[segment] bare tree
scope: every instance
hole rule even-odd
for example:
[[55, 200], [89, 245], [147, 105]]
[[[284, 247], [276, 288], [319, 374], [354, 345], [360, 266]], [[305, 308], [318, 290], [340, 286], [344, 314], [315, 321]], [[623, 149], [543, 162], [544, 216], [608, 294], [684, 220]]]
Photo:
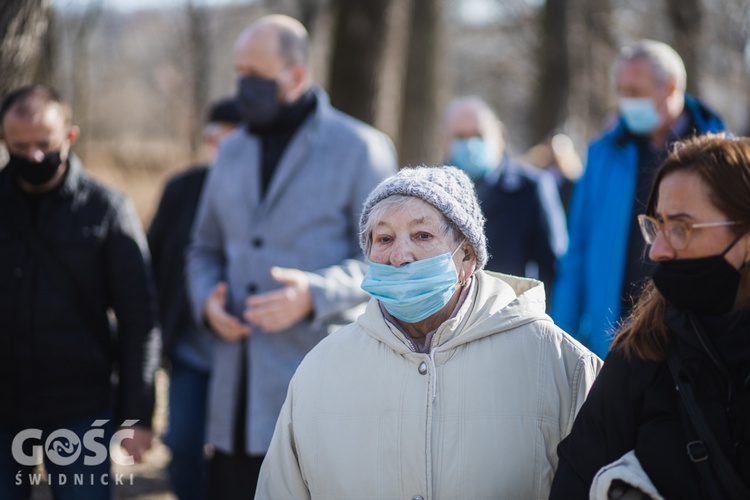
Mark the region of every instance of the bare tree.
[[569, 97], [569, 108], [575, 114], [571, 116], [573, 130], [568, 131], [579, 141], [588, 139], [600, 132], [612, 109], [613, 83], [611, 77], [611, 68], [616, 59], [619, 44], [613, 31], [613, 14], [610, 0], [571, 0], [571, 15], [570, 42], [571, 68], [576, 68], [571, 74], [571, 91]]
[[702, 26], [703, 10], [701, 0], [666, 0], [668, 14], [674, 30], [674, 48], [681, 56], [685, 64], [687, 73], [689, 77], [687, 81], [687, 91], [698, 95], [701, 69], [700, 49], [703, 45], [702, 36]]
[[408, 165], [438, 162], [438, 137], [439, 95], [441, 78], [439, 65], [442, 42], [442, 15], [441, 0], [413, 0], [410, 17], [409, 38], [407, 50], [407, 63], [403, 81], [399, 144], [399, 153], [401, 164]]
[[567, 101], [570, 88], [570, 75], [567, 38], [568, 34], [568, 0], [546, 0], [539, 16], [540, 40], [537, 55], [539, 70], [538, 90], [533, 105], [531, 138], [533, 143], [541, 142], [551, 133], [562, 126], [567, 115]]
[[189, 122], [189, 132], [191, 157], [195, 157], [200, 149], [202, 128], [205, 111], [208, 105], [209, 97], [210, 54], [211, 44], [209, 29], [209, 12], [208, 7], [196, 5], [193, 0], [188, 0], [186, 7], [187, 21], [187, 41], [189, 64], [189, 79], [191, 103], [191, 110]]
[[51, 0], [0, 1], [0, 76], [0, 95], [4, 96], [15, 87], [28, 83], [35, 73], [47, 29], [51, 11]]
[[336, 0], [333, 4], [335, 20], [332, 61], [330, 69], [329, 86], [332, 104], [339, 109], [370, 124], [374, 123], [377, 111], [379, 74], [383, 66], [388, 12], [393, 0]]
[[77, 147], [78, 152], [85, 158], [88, 154], [89, 144], [91, 137], [94, 109], [95, 104], [92, 95], [92, 84], [94, 79], [92, 67], [92, 57], [90, 44], [91, 36], [94, 31], [103, 11], [103, 0], [92, 0], [87, 4], [75, 30], [73, 40], [72, 62], [73, 72], [72, 76], [74, 93], [72, 100], [73, 112], [77, 122], [85, 133], [82, 135]]

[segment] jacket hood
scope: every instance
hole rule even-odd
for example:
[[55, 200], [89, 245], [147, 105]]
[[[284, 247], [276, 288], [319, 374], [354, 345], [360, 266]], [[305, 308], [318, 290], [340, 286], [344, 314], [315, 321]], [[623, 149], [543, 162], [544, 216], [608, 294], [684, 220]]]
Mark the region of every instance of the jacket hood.
[[[446, 321], [438, 328], [433, 337], [432, 350], [446, 350], [488, 336], [505, 332], [537, 320], [553, 321], [545, 313], [545, 294], [542, 282], [536, 280], [487, 271], [480, 271], [474, 274], [475, 283], [473, 291], [467, 298], [456, 316]], [[368, 333], [397, 352], [404, 354], [412, 352], [410, 344], [400, 330], [386, 320], [381, 311], [379, 302], [373, 297], [368, 304], [365, 312], [357, 319], [357, 323]]]

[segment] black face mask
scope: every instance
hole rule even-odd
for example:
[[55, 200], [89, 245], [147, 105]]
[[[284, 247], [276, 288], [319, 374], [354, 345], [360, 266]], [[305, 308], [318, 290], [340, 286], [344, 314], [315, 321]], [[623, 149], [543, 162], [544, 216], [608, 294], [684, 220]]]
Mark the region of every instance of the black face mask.
[[277, 97], [278, 87], [276, 80], [257, 77], [242, 77], [238, 80], [237, 95], [237, 101], [244, 117], [251, 127], [265, 127], [273, 123], [277, 118], [281, 110], [282, 106]]
[[741, 239], [737, 238], [725, 251], [718, 255], [694, 259], [681, 259], [659, 262], [653, 276], [653, 283], [662, 295], [672, 304], [681, 309], [687, 309], [701, 315], [721, 315], [731, 311], [739, 288], [741, 277], [740, 271], [734, 268], [723, 256]]
[[41, 186], [51, 181], [58, 171], [62, 162], [59, 150], [46, 154], [41, 162], [35, 162], [21, 156], [9, 154], [8, 168], [12, 169], [16, 175], [29, 184], [36, 186]]

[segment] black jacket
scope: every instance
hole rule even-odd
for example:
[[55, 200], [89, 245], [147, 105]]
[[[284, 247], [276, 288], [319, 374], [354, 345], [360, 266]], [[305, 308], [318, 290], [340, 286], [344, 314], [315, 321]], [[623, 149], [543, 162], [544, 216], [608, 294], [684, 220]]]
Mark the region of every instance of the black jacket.
[[[686, 453], [688, 439], [681, 420], [675, 383], [666, 362], [657, 363], [637, 359], [627, 360], [618, 348], [608, 354], [603, 367], [575, 421], [572, 432], [558, 447], [559, 465], [553, 483], [550, 499], [587, 499], [590, 485], [597, 471], [632, 449], [661, 495], [668, 499], [707, 499], [698, 480], [698, 472]], [[690, 382], [696, 395], [696, 399], [725, 453], [741, 478], [750, 486], [750, 387], [747, 382], [750, 371], [750, 343], [747, 335], [750, 330], [750, 312], [733, 313], [723, 318], [700, 318], [692, 327], [687, 314], [671, 309], [668, 314], [669, 325], [682, 360], [683, 374]], [[727, 371], [718, 368], [707, 354], [704, 344], [712, 349], [716, 359], [730, 367]]]
[[[159, 356], [160, 336], [157, 326], [155, 298], [145, 237], [133, 205], [125, 195], [105, 187], [88, 176], [76, 158], [71, 156], [64, 182], [58, 189], [41, 197], [33, 210], [28, 196], [18, 186], [8, 168], [0, 170], [0, 422], [9, 425], [58, 425], [111, 410], [118, 426], [125, 419], [139, 419], [138, 425], [150, 426], [154, 401], [153, 379]], [[71, 274], [96, 317], [96, 329], [75, 304], [48, 275], [26, 243], [19, 228], [33, 226], [48, 249], [54, 253]], [[116, 317], [116, 331], [109, 327], [108, 310]]]
[[477, 181], [476, 188], [481, 207], [486, 219], [485, 229], [490, 257], [485, 269], [525, 277], [527, 265], [532, 262], [538, 266], [538, 278], [544, 282], [547, 302], [551, 302], [551, 287], [555, 279], [557, 258], [565, 252], [568, 238], [564, 212], [554, 178], [551, 174], [512, 159], [506, 156], [502, 162], [499, 178], [491, 183], [486, 180]]
[[190, 328], [195, 328], [186, 289], [184, 272], [185, 262], [185, 251], [190, 241], [190, 234], [201, 193], [208, 171], [207, 166], [198, 166], [178, 175], [169, 181], [166, 185], [158, 207], [147, 234], [151, 254], [160, 312], [163, 336], [163, 354], [168, 359], [172, 357], [175, 346], [182, 335]]

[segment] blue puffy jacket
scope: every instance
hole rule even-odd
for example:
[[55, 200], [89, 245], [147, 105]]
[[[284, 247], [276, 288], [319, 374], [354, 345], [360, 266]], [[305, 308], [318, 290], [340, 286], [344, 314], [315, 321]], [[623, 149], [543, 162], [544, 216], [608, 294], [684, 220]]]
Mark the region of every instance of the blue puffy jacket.
[[[603, 358], [609, 349], [616, 325], [620, 317], [628, 244], [639, 162], [637, 143], [621, 122], [589, 144], [586, 170], [574, 188], [568, 217], [569, 245], [566, 255], [560, 260], [553, 295], [551, 314], [556, 323]], [[724, 123], [718, 115], [694, 98], [686, 95], [686, 108], [691, 114], [698, 133], [725, 131]]]

